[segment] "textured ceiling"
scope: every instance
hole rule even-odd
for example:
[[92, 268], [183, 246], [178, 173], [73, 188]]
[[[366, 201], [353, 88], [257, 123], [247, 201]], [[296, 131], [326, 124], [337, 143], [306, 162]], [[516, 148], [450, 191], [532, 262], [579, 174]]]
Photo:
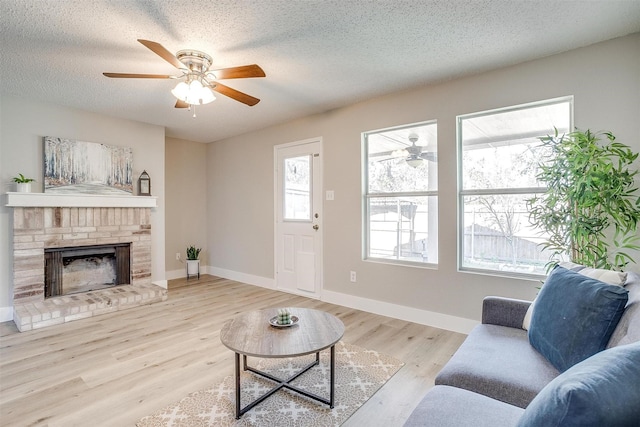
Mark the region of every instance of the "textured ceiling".
[[[384, 94], [526, 61], [640, 31], [640, 0], [412, 0], [323, 0], [218, 0], [0, 0], [0, 88], [1, 92], [127, 119], [165, 126], [167, 136], [203, 142], [210, 142], [314, 113], [318, 113]], [[171, 52], [189, 48], [205, 51], [213, 56], [213, 69], [256, 63], [265, 70], [267, 78], [222, 81], [226, 85], [262, 99], [253, 108], [221, 96], [211, 104], [197, 108], [197, 119], [187, 111], [174, 109], [175, 99], [170, 92], [177, 82], [170, 80], [107, 79], [101, 72], [180, 74], [170, 65], [135, 40], [140, 38], [159, 42]]]

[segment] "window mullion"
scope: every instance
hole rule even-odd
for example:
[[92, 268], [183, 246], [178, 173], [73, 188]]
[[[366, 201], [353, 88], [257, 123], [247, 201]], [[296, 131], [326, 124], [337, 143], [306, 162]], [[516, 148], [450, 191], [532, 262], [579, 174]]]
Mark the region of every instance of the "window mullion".
[[523, 194], [540, 193], [546, 191], [546, 187], [527, 187], [523, 188], [507, 188], [475, 189], [461, 190], [460, 193], [462, 196], [483, 195], [515, 194]]

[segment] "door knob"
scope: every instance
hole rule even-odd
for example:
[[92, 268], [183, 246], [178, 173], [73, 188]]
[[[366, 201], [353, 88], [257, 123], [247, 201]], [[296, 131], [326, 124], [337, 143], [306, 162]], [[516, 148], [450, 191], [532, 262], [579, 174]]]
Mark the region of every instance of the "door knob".
[[313, 229], [317, 231], [319, 228], [319, 227], [317, 224], [313, 226]]

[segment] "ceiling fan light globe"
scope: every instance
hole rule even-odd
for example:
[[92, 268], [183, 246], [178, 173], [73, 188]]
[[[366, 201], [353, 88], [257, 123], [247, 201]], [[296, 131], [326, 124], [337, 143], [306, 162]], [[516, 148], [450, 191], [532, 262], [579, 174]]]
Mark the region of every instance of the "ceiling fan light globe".
[[171, 92], [176, 98], [182, 101], [187, 102], [187, 98], [189, 91], [189, 84], [188, 86], [186, 82], [181, 82], [176, 85], [176, 86]]
[[201, 103], [203, 104], [207, 104], [213, 102], [216, 98], [212, 90], [208, 87], [203, 87], [202, 91], [201, 92]]
[[406, 159], [406, 163], [410, 166], [414, 168], [416, 168], [420, 166], [422, 164], [423, 160], [420, 158], [408, 158], [410, 159]]
[[198, 80], [192, 80], [190, 84], [189, 85], [189, 89], [191, 92], [198, 93], [203, 89], [203, 87], [202, 83]]

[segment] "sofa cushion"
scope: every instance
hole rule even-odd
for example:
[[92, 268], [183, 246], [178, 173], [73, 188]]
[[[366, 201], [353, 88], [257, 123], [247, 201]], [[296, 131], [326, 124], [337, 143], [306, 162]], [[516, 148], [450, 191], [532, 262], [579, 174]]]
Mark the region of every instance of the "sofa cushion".
[[450, 360], [436, 377], [435, 384], [446, 385], [465, 389], [497, 399], [510, 404], [525, 408], [531, 401], [559, 372], [538, 352], [529, 343], [527, 332], [521, 329], [488, 324], [481, 324], [474, 328]]
[[[627, 281], [628, 273], [602, 269], [597, 269], [570, 262], [560, 262], [558, 265], [569, 270], [577, 272], [588, 277], [593, 278], [612, 285], [620, 286], [624, 286]], [[535, 307], [535, 299], [529, 307], [526, 313], [521, 327], [526, 330], [530, 330], [530, 323], [532, 314]]]
[[581, 361], [606, 348], [608, 342], [621, 317], [628, 299], [628, 291], [622, 287], [607, 284], [561, 267], [557, 266], [548, 277], [536, 300], [529, 331], [529, 340], [532, 346], [548, 359], [559, 371], [564, 371]]
[[623, 314], [607, 345], [608, 348], [640, 341], [640, 277], [637, 273], [629, 272], [624, 286], [628, 292], [628, 301]]
[[580, 427], [621, 426], [640, 426], [640, 342], [623, 346], [619, 346], [599, 353], [575, 365], [559, 376], [546, 386], [527, 408], [518, 425], [522, 427], [547, 426]]
[[404, 425], [404, 427], [426, 427], [430, 426], [437, 427], [459, 427], [463, 426], [484, 427], [492, 427], [499, 426], [504, 427], [515, 426], [524, 412], [524, 409], [501, 402], [479, 394], [462, 389], [446, 386], [435, 386], [426, 395], [418, 405]]

